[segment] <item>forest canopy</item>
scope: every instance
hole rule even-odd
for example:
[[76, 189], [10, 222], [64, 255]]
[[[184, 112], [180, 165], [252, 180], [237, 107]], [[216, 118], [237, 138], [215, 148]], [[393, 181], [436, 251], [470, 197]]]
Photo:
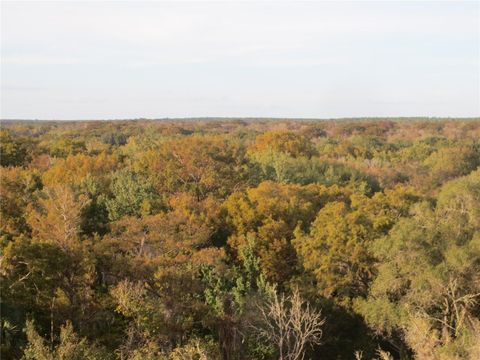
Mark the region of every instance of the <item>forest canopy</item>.
[[0, 131], [1, 359], [13, 359], [230, 360], [371, 359], [480, 359], [480, 119], [418, 119], [354, 119], [319, 121], [310, 120], [214, 119], [56, 122], [52, 121], [2, 121]]

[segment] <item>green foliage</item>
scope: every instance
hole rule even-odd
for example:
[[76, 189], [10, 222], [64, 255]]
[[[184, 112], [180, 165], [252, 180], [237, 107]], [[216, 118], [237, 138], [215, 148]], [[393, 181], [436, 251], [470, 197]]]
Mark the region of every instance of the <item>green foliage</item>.
[[91, 253], [84, 248], [68, 249], [68, 251], [57, 244], [33, 240], [21, 236], [10, 242], [2, 251], [3, 256], [0, 269], [2, 277], [1, 287], [2, 295], [2, 310], [10, 309], [12, 324], [21, 327], [26, 315], [34, 316], [42, 330], [46, 330], [54, 324], [59, 324], [68, 320], [82, 324], [85, 330], [90, 325], [88, 320], [84, 318], [84, 313], [98, 311], [98, 305], [92, 299], [92, 288], [94, 277], [94, 260]]
[[478, 275], [480, 271], [480, 228], [477, 217], [480, 200], [480, 170], [466, 177], [455, 181], [444, 186], [434, 207], [427, 203], [420, 204], [413, 208], [412, 217], [400, 220], [393, 228], [388, 237], [377, 239], [372, 246], [373, 252], [379, 260], [378, 275], [372, 285], [367, 300], [358, 300], [357, 307], [369, 323], [383, 334], [390, 335], [396, 331], [403, 332], [407, 343], [418, 356], [422, 358], [429, 356], [446, 359], [466, 356], [467, 345], [478, 346], [475, 339], [478, 335], [478, 298], [480, 291]]
[[35, 330], [33, 322], [28, 321], [26, 325], [26, 331], [28, 344], [25, 349], [23, 359], [28, 360], [105, 360], [113, 357], [102, 349], [88, 343], [85, 338], [81, 338], [74, 332], [72, 324], [68, 321], [60, 330], [60, 336], [58, 345], [52, 350], [46, 345], [44, 340]]
[[424, 162], [424, 163], [429, 169], [431, 177], [439, 184], [456, 177], [466, 175], [480, 166], [480, 152], [472, 147], [449, 147], [440, 149], [429, 156]]
[[103, 235], [108, 231], [109, 218], [108, 209], [106, 203], [106, 198], [102, 191], [101, 184], [93, 176], [87, 175], [80, 185], [80, 191], [88, 196], [89, 202], [83, 210], [83, 220], [81, 226], [81, 232], [86, 235], [92, 235], [96, 234]]
[[48, 147], [50, 155], [54, 157], [64, 158], [70, 155], [74, 155], [85, 151], [86, 150], [84, 142], [80, 140], [73, 138], [63, 137], [59, 137], [54, 141], [50, 143]]
[[323, 161], [318, 158], [294, 157], [278, 152], [268, 151], [253, 155], [252, 160], [261, 168], [261, 179], [274, 181], [280, 183], [294, 183], [304, 185], [316, 183], [329, 186], [334, 184], [347, 186], [350, 185], [364, 186], [367, 193], [373, 190], [378, 190], [378, 183], [372, 178], [354, 169], [351, 169], [339, 163]]
[[13, 137], [9, 131], [4, 130], [0, 130], [0, 166], [20, 166], [24, 164], [26, 160], [27, 153], [27, 149], [24, 143], [20, 139]]
[[[260, 266], [254, 252], [255, 245], [254, 240], [250, 238], [247, 246], [243, 247], [240, 256], [240, 266], [234, 266], [226, 272], [222, 273], [210, 266], [201, 268], [201, 278], [205, 285], [204, 296], [205, 301], [208, 306], [211, 320], [218, 328], [220, 344], [223, 344], [223, 355], [240, 359], [244, 358], [265, 359], [270, 357], [274, 352], [272, 344], [259, 340], [252, 332], [250, 326], [258, 315], [258, 304], [266, 300], [274, 289], [265, 279], [260, 272]], [[237, 342], [241, 340], [241, 345]]]
[[231, 298], [235, 312], [242, 315], [248, 305], [246, 302], [249, 297], [256, 296], [265, 296], [270, 290], [270, 286], [260, 272], [260, 265], [254, 251], [255, 246], [255, 242], [253, 238], [249, 238], [247, 245], [241, 249], [240, 258], [241, 266], [234, 266], [228, 274], [219, 274], [218, 270], [211, 267], [206, 267], [202, 268], [202, 278], [206, 286], [204, 293], [206, 302], [217, 316], [225, 316], [224, 301], [226, 297]]
[[121, 170], [113, 175], [112, 179], [111, 190], [113, 197], [105, 201], [110, 220], [114, 221], [126, 216], [136, 216], [147, 215], [153, 212], [158, 205], [158, 198], [155, 196], [153, 188], [146, 178], [137, 173], [132, 172], [128, 170]]

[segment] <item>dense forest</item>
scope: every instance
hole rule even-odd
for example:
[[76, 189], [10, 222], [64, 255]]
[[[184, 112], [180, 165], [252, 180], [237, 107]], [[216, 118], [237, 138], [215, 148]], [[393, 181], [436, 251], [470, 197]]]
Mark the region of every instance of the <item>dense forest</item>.
[[425, 360], [480, 359], [480, 119], [417, 119], [296, 120], [226, 119], [83, 121], [2, 121], [0, 137], [1, 186], [0, 193], [1, 359], [55, 360], [59, 359], [182, 360], [421, 359]]

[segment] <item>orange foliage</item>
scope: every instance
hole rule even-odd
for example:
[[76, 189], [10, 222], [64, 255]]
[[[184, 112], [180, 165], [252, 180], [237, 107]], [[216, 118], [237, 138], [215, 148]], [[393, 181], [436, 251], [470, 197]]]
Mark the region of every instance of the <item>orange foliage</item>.
[[79, 184], [88, 174], [95, 175], [104, 175], [116, 169], [118, 165], [118, 160], [115, 156], [102, 153], [97, 156], [90, 156], [81, 154], [68, 156], [64, 159], [56, 159], [52, 167], [44, 173], [43, 178], [44, 183], [49, 186], [57, 184], [69, 184], [67, 185]]

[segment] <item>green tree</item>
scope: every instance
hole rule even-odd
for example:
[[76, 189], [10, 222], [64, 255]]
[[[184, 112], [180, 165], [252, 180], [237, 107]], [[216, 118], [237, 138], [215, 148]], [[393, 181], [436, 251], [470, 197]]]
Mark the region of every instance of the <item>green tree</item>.
[[0, 130], [0, 166], [21, 166], [26, 162], [27, 158], [27, 149], [25, 145], [21, 140], [16, 138], [12, 136], [10, 132], [6, 130]]
[[444, 185], [439, 195], [435, 207], [428, 203], [419, 204], [413, 209], [412, 217], [403, 219], [396, 224], [386, 238], [379, 238], [373, 244], [373, 252], [379, 261], [378, 275], [372, 284], [367, 300], [357, 300], [356, 308], [365, 316], [366, 321], [380, 333], [390, 337], [399, 344], [402, 337], [418, 359], [437, 359], [470, 358], [475, 350], [478, 355], [480, 334], [479, 330], [480, 264], [480, 226], [478, 214], [480, 201], [480, 170], [468, 176]]
[[110, 199], [106, 200], [106, 206], [110, 220], [114, 221], [126, 216], [135, 216], [139, 217], [143, 214], [147, 215], [154, 211], [158, 204], [158, 199], [155, 195], [153, 188], [145, 177], [137, 173], [127, 170], [121, 170], [114, 174], [111, 185], [111, 191], [114, 196]]
[[21, 326], [27, 314], [35, 318], [44, 333], [48, 333], [51, 341], [54, 341], [59, 325], [69, 319], [81, 330], [86, 332], [94, 326], [95, 318], [85, 317], [87, 313], [94, 314], [98, 309], [92, 288], [95, 280], [94, 261], [92, 254], [83, 249], [71, 249], [67, 252], [55, 243], [40, 242], [23, 237], [18, 237], [3, 249], [1, 266], [2, 316], [5, 310], [6, 319], [17, 326]]
[[480, 152], [471, 146], [469, 147], [461, 146], [463, 147], [447, 147], [440, 149], [432, 154], [424, 161], [424, 165], [429, 169], [431, 180], [435, 185], [440, 185], [447, 181], [457, 177], [466, 175], [480, 166]]
[[104, 360], [114, 358], [101, 348], [94, 346], [88, 342], [85, 338], [81, 338], [74, 332], [72, 324], [68, 322], [61, 327], [59, 343], [52, 349], [46, 345], [44, 340], [35, 330], [33, 322], [27, 320], [26, 329], [28, 344], [25, 349], [23, 359], [28, 360]]

